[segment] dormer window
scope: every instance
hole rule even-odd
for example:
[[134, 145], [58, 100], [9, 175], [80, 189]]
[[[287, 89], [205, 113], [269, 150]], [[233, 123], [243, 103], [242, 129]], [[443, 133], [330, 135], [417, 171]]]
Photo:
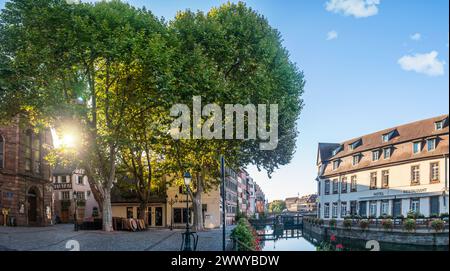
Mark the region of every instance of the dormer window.
[[382, 135], [382, 142], [385, 143], [390, 141], [394, 135], [395, 131], [396, 130], [393, 130], [388, 133]]
[[444, 126], [444, 120], [439, 121], [435, 122], [435, 130], [442, 130]]
[[353, 157], [353, 166], [355, 166], [359, 164], [361, 157], [361, 155], [359, 154], [355, 155]]
[[383, 151], [383, 158], [385, 159], [389, 159], [391, 157], [391, 153], [392, 151], [391, 147], [386, 147], [388, 148], [384, 148]]
[[418, 142], [413, 142], [413, 153], [416, 154], [420, 153], [421, 152], [422, 144], [420, 141], [416, 141]]
[[430, 151], [431, 151], [435, 150], [436, 146], [436, 138], [429, 138], [431, 139], [427, 139], [427, 150]]
[[361, 145], [362, 141], [361, 139], [358, 140], [350, 144], [349, 146], [351, 150], [354, 150]]
[[335, 170], [339, 168], [340, 161], [339, 160], [335, 160], [334, 162], [333, 160], [333, 170]]
[[342, 145], [340, 146], [334, 150], [333, 149], [332, 156], [333, 156], [337, 155], [342, 149]]
[[376, 150], [372, 152], [372, 161], [378, 161], [380, 157], [380, 151], [378, 150]]

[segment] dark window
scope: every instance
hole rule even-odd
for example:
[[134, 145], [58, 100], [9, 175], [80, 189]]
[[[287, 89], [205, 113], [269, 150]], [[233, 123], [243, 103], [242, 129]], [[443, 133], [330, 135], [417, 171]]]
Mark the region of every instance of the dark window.
[[325, 195], [329, 195], [330, 193], [330, 180], [325, 180]]
[[127, 218], [133, 218], [133, 207], [127, 207], [126, 212], [127, 210]]
[[33, 152], [33, 163], [34, 173], [39, 174], [41, 173], [41, 138], [40, 134], [36, 134], [38, 135], [34, 135], [33, 142], [32, 150]]
[[347, 193], [347, 177], [343, 177], [341, 183], [341, 192], [343, 193]]
[[365, 201], [361, 202], [359, 204], [359, 215], [365, 217], [363, 216], [367, 216], [367, 202]]
[[351, 176], [351, 192], [356, 192], [357, 190], [357, 176], [355, 175], [353, 176]]
[[432, 196], [434, 197], [430, 197], [430, 216], [431, 214], [435, 215], [439, 215], [440, 211], [439, 204], [439, 196]]
[[[175, 208], [173, 209], [174, 217], [174, 223], [179, 223], [177, 224], [186, 223], [187, 219], [187, 209], [185, 208]], [[190, 218], [192, 217], [190, 214]]]
[[382, 187], [384, 188], [388, 188], [389, 186], [389, 170], [383, 170], [382, 173]]
[[26, 132], [25, 145], [25, 170], [27, 171], [31, 171], [32, 167], [32, 132], [31, 130], [27, 130]]
[[393, 217], [399, 217], [402, 213], [402, 201], [401, 199], [397, 199], [393, 201]]
[[337, 194], [338, 192], [338, 179], [333, 179], [333, 194]]
[[377, 189], [377, 172], [372, 172], [370, 175], [370, 189], [372, 190]]
[[357, 201], [351, 201], [350, 204], [350, 214], [352, 215], [356, 215], [357, 213]]
[[4, 139], [1, 134], [0, 137], [0, 169], [3, 168], [4, 168], [4, 156], [5, 150], [4, 152], [5, 143]]

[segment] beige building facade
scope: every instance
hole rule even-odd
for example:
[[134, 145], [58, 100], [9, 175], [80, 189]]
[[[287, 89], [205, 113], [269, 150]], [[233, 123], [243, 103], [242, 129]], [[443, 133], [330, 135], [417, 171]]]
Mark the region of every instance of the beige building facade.
[[444, 213], [448, 213], [448, 171], [449, 139], [448, 114], [392, 128], [346, 141], [338, 144], [330, 143], [320, 143], [317, 156], [318, 176], [316, 180], [318, 184], [318, 216], [325, 219], [341, 219], [350, 215], [358, 215], [364, 217], [378, 217], [387, 215], [394, 217], [406, 216], [410, 211], [427, 217]]

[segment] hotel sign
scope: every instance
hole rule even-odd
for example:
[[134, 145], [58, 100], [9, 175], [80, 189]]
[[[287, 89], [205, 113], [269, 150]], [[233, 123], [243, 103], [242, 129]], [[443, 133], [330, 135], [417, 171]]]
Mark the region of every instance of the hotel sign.
[[53, 186], [54, 189], [57, 190], [72, 189], [72, 183], [54, 183]]
[[422, 189], [406, 190], [401, 191], [405, 194], [410, 194], [423, 193], [427, 191], [427, 188], [422, 188]]

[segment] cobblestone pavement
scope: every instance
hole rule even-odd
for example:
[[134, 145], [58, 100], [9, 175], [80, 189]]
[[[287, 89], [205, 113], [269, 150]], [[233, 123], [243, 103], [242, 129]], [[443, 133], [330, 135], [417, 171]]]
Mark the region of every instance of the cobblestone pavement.
[[[179, 251], [182, 242], [181, 237], [184, 230], [175, 228], [172, 232], [168, 229], [150, 229], [146, 231], [138, 232], [132, 232], [118, 231], [109, 233], [100, 231], [74, 231], [72, 224], [60, 224], [55, 226], [43, 227], [0, 227], [0, 250], [50, 251], [64, 251], [71, 250], [71, 244], [78, 242], [81, 251]], [[198, 233], [199, 237], [197, 250], [204, 251], [222, 251], [222, 229], [214, 229]], [[227, 238], [229, 238], [231, 228], [227, 227]], [[72, 239], [77, 242], [71, 242]]]

